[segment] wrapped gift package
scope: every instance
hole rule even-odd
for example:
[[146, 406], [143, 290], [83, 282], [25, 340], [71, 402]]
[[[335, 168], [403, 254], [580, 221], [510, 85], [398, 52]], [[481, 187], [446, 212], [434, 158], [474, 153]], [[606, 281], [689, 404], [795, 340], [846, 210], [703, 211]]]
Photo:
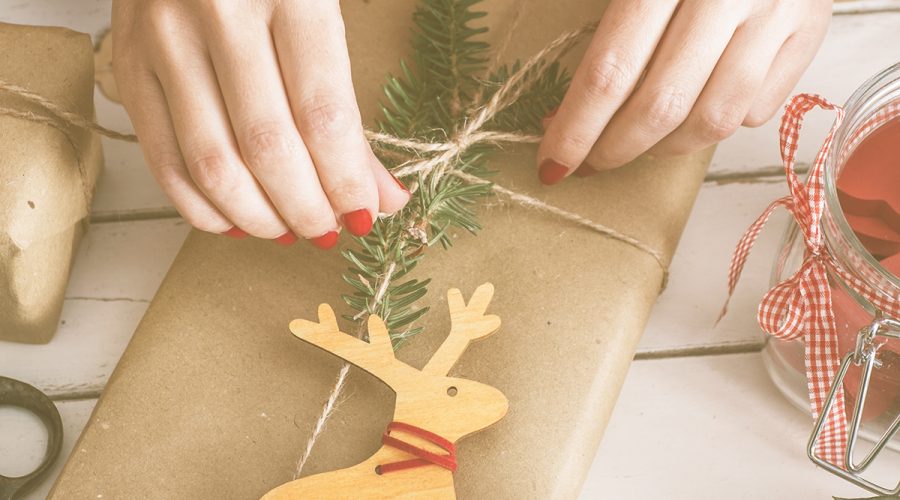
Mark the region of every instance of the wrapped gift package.
[[[79, 241], [86, 228], [92, 190], [102, 167], [102, 155], [99, 137], [91, 132], [64, 124], [42, 108], [8, 91], [0, 91], [0, 108], [8, 111], [0, 113], [0, 261], [0, 339], [30, 343], [45, 343], [51, 339], [57, 328], [72, 259]], [[0, 79], [6, 84], [28, 90], [67, 110], [89, 118], [94, 117], [93, 96], [93, 50], [90, 37], [67, 29], [0, 24]], [[50, 118], [51, 122], [34, 121], [34, 117], [41, 119]]]
[[[292, 336], [287, 326], [295, 318], [315, 319], [318, 304], [327, 302], [346, 314], [340, 296], [350, 291], [340, 276], [348, 265], [337, 252], [324, 252], [302, 242], [287, 248], [255, 239], [238, 240], [196, 232], [188, 237], [109, 382], [85, 430], [50, 496], [55, 499], [134, 498], [256, 498], [291, 479], [315, 421], [333, 386], [342, 361]], [[501, 331], [467, 349], [450, 375], [473, 379], [500, 389], [509, 400], [509, 412], [498, 424], [459, 442], [456, 493], [461, 498], [575, 498], [595, 453], [664, 276], [661, 267], [648, 253], [557, 218], [498, 200], [479, 209], [484, 228], [477, 236], [459, 234], [452, 249], [432, 248], [414, 274], [432, 278], [424, 332], [408, 341], [396, 356], [420, 369], [450, 331], [445, 290], [458, 286], [467, 298], [483, 282], [492, 282], [496, 292], [488, 312], [502, 317]], [[533, 147], [520, 147], [494, 157], [495, 181], [632, 235], [671, 257], [704, 176], [712, 151], [667, 160], [643, 158], [626, 167], [547, 188], [538, 183]], [[376, 451], [393, 411], [394, 395], [379, 379], [353, 367], [339, 405], [317, 441], [303, 474], [319, 473], [357, 464]], [[416, 1], [344, 3], [356, 88], [367, 124], [378, 118], [379, 85], [407, 53], [409, 20]], [[594, 2], [569, 0], [561, 2], [530, 2], [512, 41], [509, 58], [527, 57], [560, 34], [600, 15]], [[494, 41], [508, 27], [514, 2], [486, 1]], [[573, 66], [579, 54], [574, 52], [566, 62]]]

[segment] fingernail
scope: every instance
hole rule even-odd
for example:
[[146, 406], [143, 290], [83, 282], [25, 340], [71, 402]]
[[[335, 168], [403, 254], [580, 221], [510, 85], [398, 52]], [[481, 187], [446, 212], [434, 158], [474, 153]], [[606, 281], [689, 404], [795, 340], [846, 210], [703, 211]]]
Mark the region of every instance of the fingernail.
[[312, 244], [321, 249], [326, 250], [333, 248], [337, 244], [339, 237], [339, 233], [336, 231], [331, 231], [323, 235], [309, 240]]
[[289, 246], [295, 243], [299, 238], [291, 231], [289, 231], [284, 234], [274, 239], [277, 244], [285, 246]]
[[232, 226], [231, 228], [220, 234], [236, 239], [242, 239], [248, 236], [248, 234], [236, 226]]
[[405, 193], [410, 194], [409, 190], [393, 173], [389, 171], [389, 173], [396, 183]]
[[368, 210], [364, 209], [359, 209], [342, 215], [342, 220], [344, 225], [348, 230], [349, 232], [355, 236], [363, 236], [369, 233], [373, 225], [372, 217]]
[[557, 113], [559, 109], [559, 107], [555, 107], [548, 111], [548, 112], [543, 119], [546, 120], [552, 119]]
[[599, 171], [594, 168], [590, 165], [584, 162], [579, 168], [574, 171], [573, 175], [580, 177], [588, 177], [598, 173]]
[[552, 185], [561, 181], [569, 171], [567, 167], [552, 159], [546, 159], [541, 165], [539, 171], [539, 178], [542, 183], [546, 185]]

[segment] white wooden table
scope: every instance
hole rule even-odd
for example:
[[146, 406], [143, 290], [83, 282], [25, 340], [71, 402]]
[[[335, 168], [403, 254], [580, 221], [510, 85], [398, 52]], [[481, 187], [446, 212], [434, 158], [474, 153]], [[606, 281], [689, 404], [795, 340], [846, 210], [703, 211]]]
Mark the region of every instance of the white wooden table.
[[[787, 193], [780, 172], [774, 121], [756, 130], [743, 129], [719, 147], [673, 264], [671, 284], [657, 304], [583, 492], [582, 498], [646, 499], [827, 498], [831, 495], [864, 496], [863, 492], [814, 467], [805, 457], [804, 446], [812, 422], [782, 398], [764, 372], [759, 352], [764, 342], [754, 321], [755, 305], [767, 284], [772, 257], [781, 235], [777, 226], [765, 232], [749, 262], [729, 315], [716, 328], [712, 327], [725, 294], [725, 275], [733, 245], [747, 226], [772, 199]], [[94, 225], [79, 249], [57, 337], [45, 347], [0, 343], [0, 373], [32, 383], [52, 396], [61, 411], [66, 432], [63, 454], [54, 471], [55, 478], [87, 420], [109, 376], [188, 231], [147, 172], [137, 146], [104, 140], [107, 168], [94, 203]], [[817, 92], [841, 103], [863, 79], [898, 60], [900, 43], [900, 11], [872, 13], [869, 7], [898, 6], [894, 0], [858, 2], [853, 14], [836, 15], [823, 48], [796, 90]], [[0, 0], [0, 17], [9, 22], [63, 25], [96, 34], [108, 25], [110, 0]], [[43, 454], [45, 434], [38, 420], [23, 411], [0, 407], [0, 473], [12, 476], [30, 471]], [[815, 114], [805, 130], [799, 158], [808, 161], [829, 124], [829, 114]], [[99, 120], [115, 130], [131, 129], [123, 109], [97, 94]], [[49, 480], [28, 499], [43, 498], [53, 482]]]

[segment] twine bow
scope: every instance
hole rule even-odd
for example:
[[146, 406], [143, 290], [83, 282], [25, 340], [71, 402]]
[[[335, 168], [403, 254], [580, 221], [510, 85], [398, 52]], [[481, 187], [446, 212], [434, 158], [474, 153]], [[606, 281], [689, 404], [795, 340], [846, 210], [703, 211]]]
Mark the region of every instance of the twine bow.
[[[825, 208], [824, 164], [831, 148], [834, 136], [844, 116], [844, 110], [817, 95], [801, 94], [794, 97], [787, 106], [779, 129], [781, 153], [790, 194], [772, 203], [748, 229], [736, 247], [729, 271], [728, 300], [732, 296], [750, 251], [757, 237], [775, 209], [783, 206], [792, 215], [802, 233], [806, 250], [803, 263], [795, 273], [768, 291], [759, 304], [757, 319], [763, 330], [774, 337], [787, 340], [804, 338], [808, 392], [813, 418], [819, 417], [839, 367], [841, 356], [832, 302], [832, 289], [829, 283], [829, 273], [836, 275], [853, 290], [877, 308], [895, 315], [900, 311], [897, 298], [888, 297], [835, 261], [824, 242], [822, 220]], [[801, 182], [794, 169], [796, 151], [804, 114], [816, 107], [836, 111], [836, 119], [810, 169], [806, 183]], [[844, 467], [847, 442], [847, 421], [843, 388], [839, 388], [815, 450], [817, 455], [840, 467]], [[869, 132], [898, 114], [900, 107], [889, 106], [862, 125], [849, 142], [851, 148]], [[727, 301], [720, 317], [727, 313]]]

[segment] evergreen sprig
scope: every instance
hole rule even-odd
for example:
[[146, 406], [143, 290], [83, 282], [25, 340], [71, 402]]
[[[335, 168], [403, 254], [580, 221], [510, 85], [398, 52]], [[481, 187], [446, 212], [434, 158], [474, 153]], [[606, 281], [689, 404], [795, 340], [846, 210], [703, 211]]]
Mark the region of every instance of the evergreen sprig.
[[[439, 244], [446, 249], [452, 245], [451, 229], [458, 228], [474, 234], [481, 229], [475, 209], [477, 201], [492, 192], [490, 184], [468, 184], [454, 176], [437, 176], [421, 172], [407, 182], [415, 191], [406, 207], [392, 216], [376, 220], [370, 235], [355, 239], [359, 244], [342, 252], [350, 266], [342, 278], [355, 290], [342, 298], [357, 313], [346, 316], [362, 325], [369, 314], [376, 314], [384, 319], [396, 349], [405, 339], [422, 331], [415, 323], [428, 311], [418, 303], [426, 295], [429, 279], [412, 278], [408, 276], [424, 256], [428, 248]], [[486, 13], [473, 9], [482, 0], [422, 0], [413, 16], [412, 65], [401, 61], [401, 75], [389, 75], [384, 90], [387, 102], [382, 104], [383, 118], [379, 124], [381, 131], [395, 136], [431, 142], [444, 141], [458, 130], [472, 109], [485, 103], [520, 66], [518, 62], [510, 67], [502, 66], [488, 74], [489, 45], [481, 39], [487, 28], [473, 25]], [[490, 130], [532, 133], [539, 133], [541, 118], [561, 101], [569, 76], [555, 64], [525, 88], [521, 98], [495, 116], [488, 124]], [[487, 158], [496, 147], [475, 144], [459, 155], [455, 168], [483, 178], [488, 177]], [[389, 167], [398, 165], [397, 156], [386, 150], [379, 152], [380, 160]]]

